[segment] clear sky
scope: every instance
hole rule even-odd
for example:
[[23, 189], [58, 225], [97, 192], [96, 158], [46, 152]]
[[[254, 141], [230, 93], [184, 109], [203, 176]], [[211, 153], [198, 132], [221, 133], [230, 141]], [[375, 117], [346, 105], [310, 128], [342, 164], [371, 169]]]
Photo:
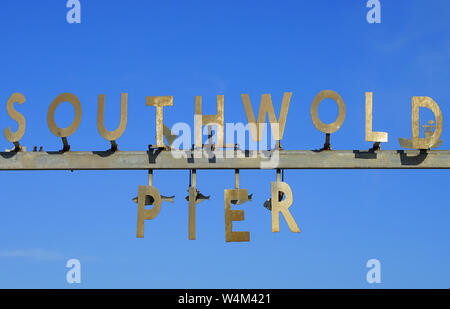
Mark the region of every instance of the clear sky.
[[[450, 86], [450, 1], [381, 0], [381, 24], [368, 24], [366, 1], [299, 0], [291, 1], [127, 1], [81, 0], [81, 24], [66, 23], [66, 0], [25, 1], [9, 0], [0, 3], [0, 129], [18, 126], [7, 114], [6, 101], [13, 92], [25, 94], [26, 102], [16, 109], [26, 116], [27, 128], [21, 143], [31, 149], [36, 145], [50, 151], [61, 149], [61, 140], [50, 133], [46, 122], [47, 108], [57, 95], [64, 92], [75, 93], [81, 102], [83, 113], [80, 127], [69, 140], [73, 150], [106, 150], [110, 144], [96, 131], [97, 95], [106, 94], [106, 127], [113, 130], [118, 125], [121, 93], [128, 92], [128, 126], [118, 143], [121, 150], [146, 150], [148, 144], [155, 143], [155, 108], [145, 106], [145, 96], [174, 95], [174, 107], [164, 108], [165, 123], [194, 122], [194, 97], [202, 94], [204, 114], [216, 114], [216, 94], [225, 95], [225, 122], [247, 122], [240, 94], [248, 93], [256, 110], [262, 94], [271, 93], [277, 116], [284, 91], [293, 92], [283, 143], [284, 149], [318, 149], [324, 144], [324, 136], [312, 124], [309, 113], [312, 100], [320, 90], [336, 90], [346, 102], [347, 116], [341, 129], [331, 138], [333, 149], [367, 149], [371, 147], [364, 136], [364, 92], [374, 92], [374, 130], [389, 132], [389, 142], [381, 145], [383, 149], [400, 149], [398, 137], [411, 138], [411, 96], [431, 96], [439, 105], [444, 116], [443, 149], [449, 149]], [[397, 288], [450, 288], [450, 276], [450, 213], [448, 189], [450, 170], [299, 170], [286, 172], [285, 180], [292, 188], [295, 200], [290, 210], [302, 233], [291, 233], [283, 218], [280, 233], [271, 233], [271, 214], [262, 206], [270, 193], [270, 182], [275, 180], [275, 171], [241, 171], [241, 187], [254, 194], [253, 201], [243, 205], [246, 221], [234, 223], [234, 230], [250, 231], [250, 243], [225, 243], [225, 232], [223, 190], [235, 187], [233, 171], [198, 171], [198, 188], [212, 198], [197, 207], [197, 241], [188, 241], [187, 171], [155, 171], [154, 185], [165, 195], [176, 195], [174, 204], [164, 204], [158, 218], [145, 222], [145, 239], [136, 239], [137, 206], [130, 199], [136, 196], [138, 186], [148, 184], [146, 171], [96, 171], [0, 172], [0, 288]], [[80, 259], [82, 281], [80, 285], [66, 283], [66, 261], [72, 258]], [[366, 280], [368, 259], [378, 259], [381, 263], [381, 284], [369, 284]], [[71, 123], [74, 112], [69, 103], [62, 103], [56, 113], [57, 124], [63, 127]], [[325, 100], [318, 110], [324, 123], [333, 121], [337, 114], [337, 106]], [[0, 150], [13, 145], [0, 135]], [[421, 123], [433, 118], [432, 112], [422, 112]]]

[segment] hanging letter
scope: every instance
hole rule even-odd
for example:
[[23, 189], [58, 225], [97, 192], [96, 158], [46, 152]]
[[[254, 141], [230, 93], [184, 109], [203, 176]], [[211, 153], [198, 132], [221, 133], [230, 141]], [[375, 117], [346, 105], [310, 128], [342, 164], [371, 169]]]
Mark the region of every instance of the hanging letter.
[[249, 232], [236, 232], [232, 231], [232, 221], [244, 221], [244, 210], [231, 210], [231, 201], [236, 200], [242, 203], [248, 200], [248, 189], [231, 189], [229, 190], [224, 190], [225, 210], [225, 230], [226, 242], [248, 242], [250, 239]]
[[[136, 238], [144, 238], [144, 220], [150, 220], [155, 218], [159, 214], [161, 206], [161, 197], [159, 192], [157, 188], [152, 186], [138, 186], [138, 210], [137, 227], [137, 231]], [[153, 198], [153, 209], [145, 209], [145, 204], [146, 196], [149, 196]]]
[[[272, 221], [272, 232], [280, 232], [279, 221], [279, 213], [282, 213], [291, 231], [294, 232], [299, 233], [300, 231], [294, 219], [289, 211], [289, 208], [293, 202], [293, 195], [290, 187], [287, 183], [283, 182], [272, 182], [271, 185]], [[285, 200], [279, 201], [279, 192], [283, 192], [285, 196]]]

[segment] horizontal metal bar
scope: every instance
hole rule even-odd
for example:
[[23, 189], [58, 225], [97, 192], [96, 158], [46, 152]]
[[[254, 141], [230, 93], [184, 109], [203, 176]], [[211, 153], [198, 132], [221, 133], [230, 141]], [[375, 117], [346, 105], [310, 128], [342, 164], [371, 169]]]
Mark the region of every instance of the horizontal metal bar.
[[450, 150], [390, 150], [370, 151], [348, 150], [326, 151], [294, 150], [282, 150], [269, 154], [263, 151], [250, 151], [230, 150], [221, 152], [217, 150], [208, 153], [211, 157], [207, 157], [207, 153], [183, 151], [154, 150], [156, 151], [120, 151], [112, 152], [106, 151], [70, 152], [0, 152], [0, 170], [137, 170], [160, 169], [272, 169], [276, 168], [287, 169], [450, 169]]

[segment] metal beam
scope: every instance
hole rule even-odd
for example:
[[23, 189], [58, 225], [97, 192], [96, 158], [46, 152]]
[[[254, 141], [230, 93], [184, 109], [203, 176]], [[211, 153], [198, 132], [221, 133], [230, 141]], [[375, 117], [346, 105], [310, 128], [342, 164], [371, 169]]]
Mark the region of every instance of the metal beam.
[[[231, 150], [225, 152], [213, 151], [208, 153], [215, 155], [210, 158], [203, 156], [197, 159], [191, 151], [178, 151], [156, 150], [154, 151], [118, 151], [114, 152], [102, 151], [76, 152], [0, 152], [0, 170], [125, 170], [174, 169], [272, 169], [276, 168], [285, 169], [450, 169], [450, 151], [446, 150], [393, 150], [371, 151], [346, 150], [328, 151], [292, 150], [280, 150], [277, 157], [276, 151], [269, 157], [268, 152], [235, 151]], [[175, 159], [174, 154], [181, 157]], [[271, 165], [269, 159], [273, 159]]]

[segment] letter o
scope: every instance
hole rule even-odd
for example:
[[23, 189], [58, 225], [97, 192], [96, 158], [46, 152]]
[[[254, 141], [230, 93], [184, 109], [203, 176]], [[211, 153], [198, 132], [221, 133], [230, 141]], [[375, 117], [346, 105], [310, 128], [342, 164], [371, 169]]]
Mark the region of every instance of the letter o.
[[[341, 97], [337, 92], [330, 90], [323, 90], [315, 97], [312, 103], [311, 108], [311, 115], [312, 121], [316, 128], [320, 131], [324, 133], [333, 133], [340, 129], [345, 119], [346, 111], [345, 103]], [[339, 113], [337, 118], [334, 122], [330, 124], [326, 124], [320, 121], [318, 114], [318, 106], [323, 100], [328, 98], [333, 99], [337, 104], [339, 109]]]
[[[79, 99], [74, 95], [70, 93], [62, 93], [55, 98], [50, 105], [48, 110], [47, 117], [47, 122], [49, 128], [53, 134], [59, 137], [67, 137], [73, 134], [77, 130], [79, 126], [81, 121], [81, 117], [82, 113], [81, 106]], [[73, 121], [69, 127], [65, 128], [59, 128], [56, 124], [54, 118], [54, 113], [61, 102], [67, 102], [71, 103], [75, 110], [75, 116]]]

